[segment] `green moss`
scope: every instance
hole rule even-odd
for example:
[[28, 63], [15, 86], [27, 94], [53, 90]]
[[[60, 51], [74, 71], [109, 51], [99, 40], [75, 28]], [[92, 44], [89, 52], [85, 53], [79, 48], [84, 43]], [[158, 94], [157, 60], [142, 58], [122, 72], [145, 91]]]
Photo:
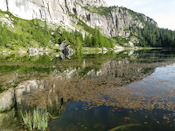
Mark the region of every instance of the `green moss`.
[[116, 7], [117, 6], [104, 7], [100, 6], [102, 7], [97, 7], [99, 8], [95, 7], [94, 8], [93, 10], [97, 13], [101, 15], [101, 16], [112, 17], [111, 15], [111, 11], [113, 11]]

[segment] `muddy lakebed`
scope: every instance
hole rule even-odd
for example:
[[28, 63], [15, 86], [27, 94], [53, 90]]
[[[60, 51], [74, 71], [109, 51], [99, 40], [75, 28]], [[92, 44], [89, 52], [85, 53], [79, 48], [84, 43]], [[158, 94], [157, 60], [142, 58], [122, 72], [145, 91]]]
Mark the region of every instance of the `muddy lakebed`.
[[0, 126], [1, 130], [30, 130], [29, 125], [25, 125], [23, 120], [22, 114], [31, 114], [31, 119], [36, 109], [44, 113], [48, 113], [47, 126], [45, 129], [51, 131], [125, 131], [175, 131], [175, 55], [175, 51], [164, 49], [153, 49], [151, 50], [133, 50], [135, 51], [125, 50], [117, 53], [113, 52], [108, 52], [105, 54], [75, 54], [69, 59], [65, 58], [65, 59], [60, 58], [58, 54], [46, 54], [34, 56], [29, 56], [26, 54], [0, 54]]

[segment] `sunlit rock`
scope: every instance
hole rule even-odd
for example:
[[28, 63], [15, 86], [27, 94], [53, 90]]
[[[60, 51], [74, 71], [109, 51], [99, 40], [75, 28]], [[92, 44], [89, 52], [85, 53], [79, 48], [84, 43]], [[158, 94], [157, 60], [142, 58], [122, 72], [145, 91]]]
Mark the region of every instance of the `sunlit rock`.
[[0, 20], [2, 23], [2, 25], [5, 25], [5, 23], [8, 27], [13, 28], [14, 28], [14, 26], [11, 21], [6, 18], [0, 18]]
[[1, 112], [9, 110], [15, 105], [15, 101], [14, 88], [10, 88], [9, 90], [5, 91], [4, 92], [0, 94], [0, 112]]

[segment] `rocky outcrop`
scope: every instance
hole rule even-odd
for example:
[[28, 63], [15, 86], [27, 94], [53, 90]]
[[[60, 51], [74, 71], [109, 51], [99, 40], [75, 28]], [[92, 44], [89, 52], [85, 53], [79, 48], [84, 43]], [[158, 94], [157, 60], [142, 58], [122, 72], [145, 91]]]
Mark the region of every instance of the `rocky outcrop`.
[[[129, 13], [127, 9], [120, 7], [116, 7], [111, 10], [108, 14], [108, 16], [100, 14], [99, 13], [98, 11], [90, 11], [91, 6], [92, 7], [100, 7], [102, 6], [107, 8], [108, 7], [105, 1], [103, 0], [1, 0], [0, 3], [0, 9], [3, 11], [8, 11], [12, 13], [14, 15], [23, 19], [31, 20], [32, 19], [39, 19], [43, 20], [47, 19], [47, 21], [48, 21], [55, 24], [55, 23], [59, 25], [62, 21], [64, 24], [72, 29], [76, 29], [72, 26], [72, 20], [76, 23], [77, 23], [79, 18], [80, 19], [89, 26], [93, 27], [98, 26], [105, 35], [114, 37], [118, 35], [121, 36], [126, 36], [126, 37], [130, 36], [130, 32], [133, 31], [128, 29], [132, 27], [136, 26], [140, 28], [144, 28], [144, 24], [138, 20], [137, 20], [135, 16], [133, 16]], [[156, 22], [142, 14], [140, 14], [140, 17], [143, 17], [145, 21], [149, 21], [154, 24], [158, 24]], [[77, 20], [74, 16], [77, 16]]]
[[60, 54], [62, 59], [65, 59], [66, 56], [69, 60], [70, 58], [73, 54], [74, 52], [72, 48], [71, 49], [70, 45], [66, 45], [69, 43], [65, 40], [61, 43], [60, 48], [61, 52], [62, 50], [61, 54]]

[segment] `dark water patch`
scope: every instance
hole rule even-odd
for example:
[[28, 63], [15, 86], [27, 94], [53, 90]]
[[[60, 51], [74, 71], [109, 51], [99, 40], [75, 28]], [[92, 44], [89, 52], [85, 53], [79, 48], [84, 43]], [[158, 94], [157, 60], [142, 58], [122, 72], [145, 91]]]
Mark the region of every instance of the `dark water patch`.
[[72, 102], [74, 103], [69, 103], [66, 108], [66, 110], [59, 119], [54, 120], [49, 123], [49, 129], [52, 131], [60, 130], [61, 131], [65, 130], [74, 131], [88, 130], [95, 131], [99, 130], [101, 131], [105, 131], [118, 127], [117, 129], [120, 130], [133, 131], [131, 130], [143, 131], [154, 130], [167, 131], [167, 130], [171, 131], [175, 130], [174, 123], [175, 125], [174, 118], [174, 113], [171, 111], [161, 110], [157, 110], [155, 109], [150, 111], [148, 110], [136, 110], [121, 108], [116, 109], [118, 110], [114, 110], [114, 108], [110, 106], [103, 106], [95, 107], [91, 109], [83, 109], [83, 106], [86, 104], [82, 102]]

